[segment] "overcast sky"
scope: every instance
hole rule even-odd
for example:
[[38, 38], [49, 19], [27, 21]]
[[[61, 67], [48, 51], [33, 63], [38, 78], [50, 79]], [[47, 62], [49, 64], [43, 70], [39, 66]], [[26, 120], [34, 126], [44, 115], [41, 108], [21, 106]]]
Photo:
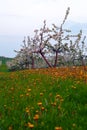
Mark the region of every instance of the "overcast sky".
[[33, 35], [34, 28], [35, 29], [41, 27], [41, 26], [43, 23], [44, 19], [46, 19], [47, 23], [48, 26], [52, 24], [52, 23], [59, 24], [63, 20], [67, 7], [70, 7], [70, 13], [68, 17], [68, 21], [70, 21], [85, 24], [83, 23], [87, 23], [87, 0], [0, 0], [0, 55], [2, 56], [6, 56], [13, 57], [16, 55], [13, 50], [15, 49], [17, 50], [19, 49], [21, 44], [22, 44], [23, 37], [29, 35]]

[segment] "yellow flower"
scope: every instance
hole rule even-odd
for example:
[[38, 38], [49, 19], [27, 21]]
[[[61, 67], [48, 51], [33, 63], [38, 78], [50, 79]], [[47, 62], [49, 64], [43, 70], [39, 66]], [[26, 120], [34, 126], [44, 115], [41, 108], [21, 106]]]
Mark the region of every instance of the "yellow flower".
[[38, 109], [37, 111], [36, 109], [36, 113], [39, 113]]
[[29, 110], [27, 108], [26, 113], [29, 113]]
[[38, 106], [41, 106], [42, 104], [42, 102], [38, 102]]
[[13, 91], [14, 89], [14, 87], [9, 88]]
[[9, 126], [8, 130], [12, 130], [12, 126]]
[[7, 105], [4, 105], [5, 109]]
[[20, 97], [23, 97], [23, 94], [21, 94]]
[[55, 130], [63, 130], [62, 127], [55, 127]]
[[59, 100], [62, 102], [65, 100], [62, 98]]
[[31, 89], [26, 90], [29, 92], [31, 92]]
[[74, 86], [71, 87], [74, 89], [76, 89], [76, 87]]
[[60, 98], [60, 95], [58, 94], [57, 93], [56, 98]]
[[52, 94], [52, 93], [50, 93], [49, 95], [51, 98]]
[[40, 93], [40, 96], [43, 96], [43, 93]]
[[44, 111], [46, 109], [43, 107], [41, 107], [41, 110]]
[[28, 123], [28, 127], [32, 129], [33, 127], [34, 129], [34, 125], [29, 122]]
[[61, 110], [61, 106], [59, 104], [58, 109], [59, 110]]
[[38, 120], [39, 119], [39, 115], [37, 113], [33, 118], [34, 120]]
[[29, 96], [29, 93], [26, 93], [26, 96]]
[[52, 106], [56, 106], [57, 105], [55, 101], [54, 103], [51, 103]]
[[74, 127], [76, 127], [76, 124], [74, 123], [71, 125]]
[[56, 102], [55, 103], [54, 101], [53, 106], [56, 106]]

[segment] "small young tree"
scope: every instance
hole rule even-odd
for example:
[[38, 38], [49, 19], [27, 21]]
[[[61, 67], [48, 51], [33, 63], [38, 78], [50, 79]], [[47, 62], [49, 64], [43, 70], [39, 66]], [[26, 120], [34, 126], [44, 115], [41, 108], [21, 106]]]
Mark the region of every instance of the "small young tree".
[[68, 44], [67, 45], [66, 40], [69, 40], [69, 36], [70, 35], [66, 34], [72, 31], [65, 29], [63, 29], [63, 26], [66, 20], [69, 13], [70, 8], [68, 8], [66, 12], [66, 14], [62, 23], [60, 26], [61, 27], [57, 27], [55, 24], [51, 24], [53, 25], [51, 33], [52, 32], [51, 36], [50, 34], [50, 39], [49, 40], [51, 41], [47, 42], [46, 46], [48, 47], [49, 51], [50, 51], [54, 52], [52, 53], [55, 54], [55, 58], [53, 67], [56, 67], [57, 65], [58, 60], [58, 56], [62, 54], [60, 53], [64, 54], [64, 53], [69, 51]]
[[32, 47], [30, 37], [28, 36], [26, 40], [26, 37], [24, 37], [23, 43], [25, 43], [21, 46], [23, 47], [19, 50], [21, 51], [17, 51], [15, 50], [16, 53], [19, 54], [22, 59], [20, 62], [20, 65], [23, 65], [21, 64], [25, 65], [25, 68], [29, 68], [29, 65], [33, 66], [31, 67], [34, 68], [34, 54], [32, 52]]
[[[84, 66], [85, 69], [85, 60], [84, 62], [85, 58], [84, 60], [85, 56], [86, 49], [85, 46], [85, 42], [86, 36], [83, 37], [83, 40], [82, 37], [82, 31], [80, 31], [80, 34], [79, 32], [78, 37], [72, 47], [72, 42], [71, 40], [71, 44], [70, 48], [71, 54], [73, 57], [73, 63], [75, 66], [75, 61], [78, 61], [78, 64], [82, 64], [80, 65]], [[82, 40], [81, 42], [81, 38]]]
[[44, 19], [44, 24], [42, 28], [40, 30], [36, 30], [34, 31], [35, 33], [34, 37], [32, 38], [33, 48], [31, 49], [33, 49], [32, 53], [35, 53], [40, 54], [45, 61], [49, 67], [52, 67], [47, 58], [46, 59], [46, 55], [48, 52], [46, 45], [49, 40], [50, 39], [49, 34], [51, 31], [47, 26], [46, 28], [46, 22]]

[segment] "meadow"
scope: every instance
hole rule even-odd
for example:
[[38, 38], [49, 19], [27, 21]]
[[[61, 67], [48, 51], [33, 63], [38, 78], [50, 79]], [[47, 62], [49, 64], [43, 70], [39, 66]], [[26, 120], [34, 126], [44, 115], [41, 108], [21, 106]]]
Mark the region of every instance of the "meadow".
[[87, 128], [87, 71], [82, 67], [65, 67], [63, 68], [54, 68], [48, 69], [50, 68], [42, 69], [35, 69], [25, 70], [13, 72], [0, 72], [0, 130], [32, 130], [30, 129], [37, 130], [86, 130]]

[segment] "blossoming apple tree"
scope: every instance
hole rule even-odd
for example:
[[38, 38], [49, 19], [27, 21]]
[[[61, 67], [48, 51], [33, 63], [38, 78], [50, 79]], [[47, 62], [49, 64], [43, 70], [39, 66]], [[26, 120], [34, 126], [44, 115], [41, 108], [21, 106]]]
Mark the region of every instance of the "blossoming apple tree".
[[[84, 63], [83, 57], [85, 49], [84, 42], [86, 37], [85, 36], [82, 41], [82, 37], [82, 32], [81, 30], [78, 34], [74, 35], [71, 34], [71, 30], [67, 29], [66, 30], [63, 26], [67, 19], [70, 9], [69, 7], [66, 11], [66, 13], [62, 23], [61, 24], [59, 28], [58, 26], [54, 24], [53, 23], [51, 28], [47, 27], [46, 20], [44, 20], [43, 25], [43, 27], [39, 29], [35, 29], [34, 31], [34, 35], [31, 39], [28, 35], [27, 39], [26, 37], [24, 37], [23, 44], [20, 50], [18, 51], [15, 50], [15, 51], [17, 54], [13, 61], [16, 61], [14, 62], [14, 66], [16, 66], [20, 68], [18, 69], [29, 68], [29, 65], [31, 68], [35, 68], [36, 66], [35, 64], [37, 63], [38, 65], [37, 66], [38, 68], [39, 62], [40, 61], [45, 63], [47, 63], [43, 65], [46, 67], [55, 67], [59, 66], [59, 62], [60, 62], [64, 65], [67, 65], [68, 62], [70, 64], [68, 64], [69, 66], [72, 62], [72, 65], [75, 65], [75, 60], [79, 59], [82, 63], [82, 65], [86, 65]], [[13, 66], [12, 62], [10, 66], [11, 67]], [[38, 60], [39, 58], [40, 60]], [[38, 62], [36, 62], [37, 60]]]

